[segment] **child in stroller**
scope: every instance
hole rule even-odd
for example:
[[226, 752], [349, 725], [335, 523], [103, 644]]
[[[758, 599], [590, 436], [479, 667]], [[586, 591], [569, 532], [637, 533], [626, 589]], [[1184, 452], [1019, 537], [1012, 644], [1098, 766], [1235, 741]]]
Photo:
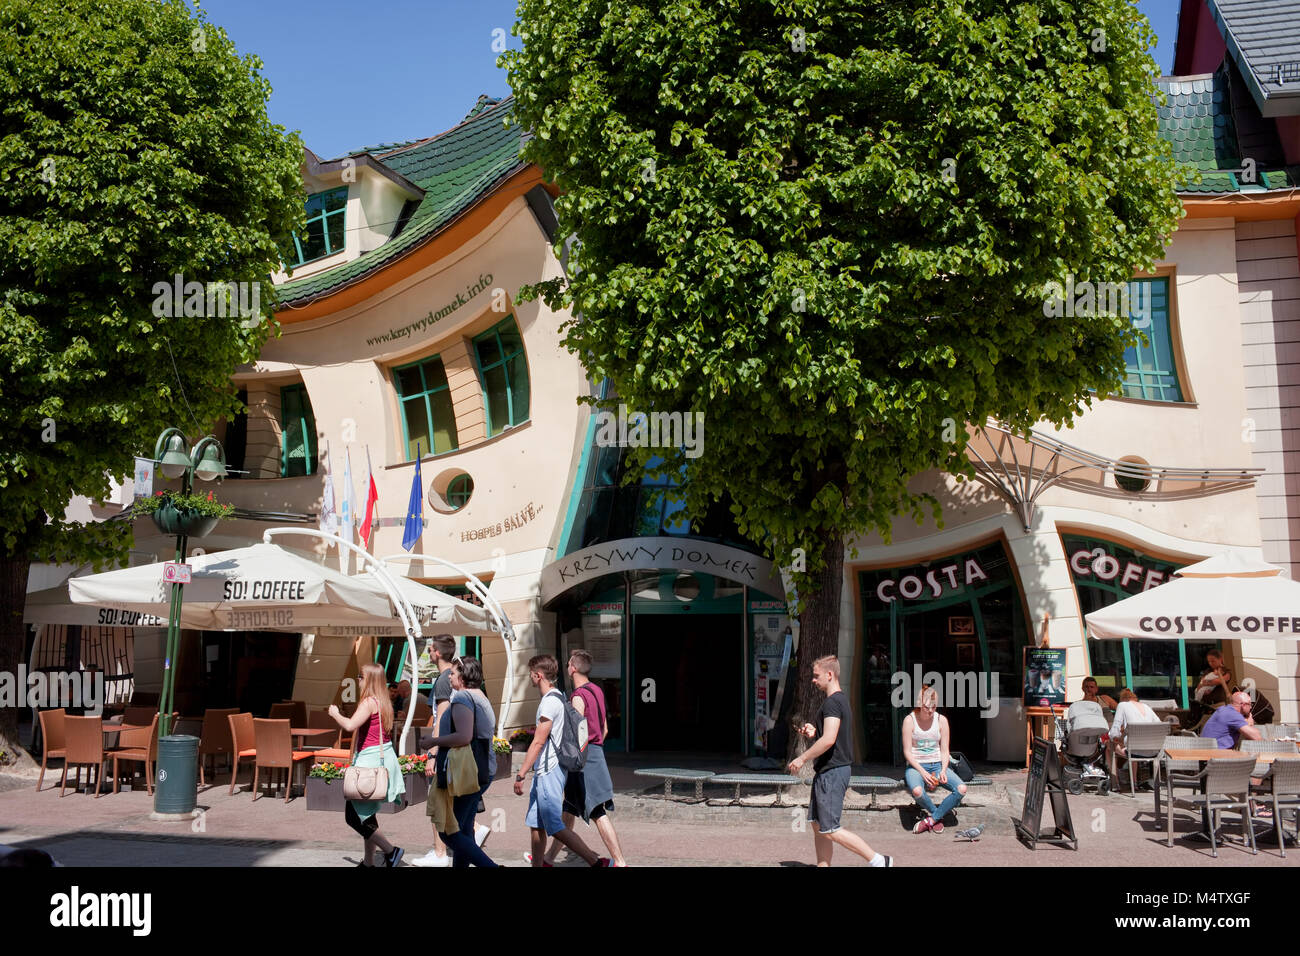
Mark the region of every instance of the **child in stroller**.
[[1106, 795], [1110, 789], [1109, 775], [1104, 766], [1105, 738], [1109, 729], [1099, 702], [1083, 700], [1071, 704], [1063, 718], [1058, 718], [1057, 734], [1064, 760], [1064, 778], [1068, 793], [1078, 795], [1086, 788], [1095, 788], [1099, 794]]

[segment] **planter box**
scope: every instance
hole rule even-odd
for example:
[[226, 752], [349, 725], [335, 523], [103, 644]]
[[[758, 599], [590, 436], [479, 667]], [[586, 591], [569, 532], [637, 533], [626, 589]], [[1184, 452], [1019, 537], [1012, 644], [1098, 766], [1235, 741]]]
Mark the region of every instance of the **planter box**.
[[163, 534], [171, 536], [178, 535], [194, 538], [202, 538], [208, 535], [222, 518], [202, 515], [186, 509], [178, 509], [168, 501], [151, 514], [154, 523]]
[[522, 764], [522, 757], [516, 752], [504, 754], [497, 754], [497, 768], [493, 780], [513, 780], [516, 763]]
[[329, 810], [344, 812], [346, 802], [343, 795], [343, 784], [342, 777], [332, 781], [307, 776], [306, 784], [307, 810]]
[[426, 804], [430, 785], [430, 780], [423, 774], [405, 774], [406, 790], [406, 805], [411, 806], [422, 806]]

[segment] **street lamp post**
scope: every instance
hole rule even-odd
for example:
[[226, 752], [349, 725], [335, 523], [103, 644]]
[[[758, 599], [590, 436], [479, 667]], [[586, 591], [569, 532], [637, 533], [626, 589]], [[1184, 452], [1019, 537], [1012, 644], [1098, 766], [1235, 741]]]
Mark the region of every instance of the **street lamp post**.
[[[163, 475], [169, 478], [181, 478], [181, 494], [190, 494], [193, 477], [209, 481], [227, 475], [223, 447], [214, 436], [208, 435], [201, 439], [191, 451], [187, 451], [184, 433], [175, 428], [168, 428], [159, 437], [155, 445], [154, 459]], [[178, 649], [183, 584], [176, 582], [172, 584], [159, 717], [159, 737], [170, 734], [174, 700], [175, 678], [173, 666]], [[186, 559], [187, 535], [182, 528], [176, 539], [176, 563], [181, 564]]]

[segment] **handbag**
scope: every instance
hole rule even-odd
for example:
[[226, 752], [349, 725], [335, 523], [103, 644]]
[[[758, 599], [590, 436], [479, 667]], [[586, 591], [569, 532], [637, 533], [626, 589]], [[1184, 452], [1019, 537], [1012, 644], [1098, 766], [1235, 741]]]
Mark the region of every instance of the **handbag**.
[[[354, 800], [366, 802], [380, 800], [387, 800], [388, 788], [388, 773], [386, 767], [362, 768], [357, 767], [354, 760], [344, 771], [343, 784], [343, 795], [346, 800]], [[360, 735], [353, 735], [356, 740], [365, 739]], [[382, 752], [382, 725], [380, 735]], [[360, 752], [356, 749], [353, 756]]]
[[951, 752], [949, 756], [948, 769], [954, 773], [961, 779], [963, 783], [969, 783], [975, 775], [973, 768], [966, 757], [963, 752]]

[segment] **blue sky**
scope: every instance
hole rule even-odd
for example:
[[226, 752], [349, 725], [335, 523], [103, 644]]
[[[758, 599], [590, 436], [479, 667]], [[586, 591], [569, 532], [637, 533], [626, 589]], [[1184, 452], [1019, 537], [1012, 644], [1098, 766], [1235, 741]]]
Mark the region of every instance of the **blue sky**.
[[[241, 52], [260, 56], [274, 91], [269, 106], [272, 121], [302, 132], [306, 145], [323, 158], [332, 158], [363, 146], [423, 137], [443, 131], [458, 123], [481, 93], [502, 97], [509, 92], [505, 71], [497, 68], [494, 44], [518, 48], [518, 39], [509, 35], [515, 18], [516, 0], [374, 0], [366, 5], [353, 0], [210, 0], [202, 4], [210, 21], [225, 28]], [[1138, 7], [1150, 18], [1159, 41], [1154, 55], [1164, 74], [1171, 69], [1178, 0], [1139, 0]]]

